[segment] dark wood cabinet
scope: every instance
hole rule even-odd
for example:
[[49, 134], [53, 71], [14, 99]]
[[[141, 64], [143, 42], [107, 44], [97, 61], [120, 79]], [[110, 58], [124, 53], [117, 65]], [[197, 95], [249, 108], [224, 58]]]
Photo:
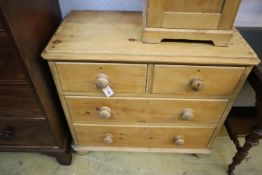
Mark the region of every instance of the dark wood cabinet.
[[40, 56], [41, 52], [56, 29], [61, 21], [61, 14], [57, 0], [0, 0], [0, 151], [24, 151], [29, 152], [31, 151], [38, 152], [54, 156], [62, 164], [67, 165], [71, 163], [71, 154], [69, 148], [70, 137], [55, 87], [50, 75], [47, 63]]

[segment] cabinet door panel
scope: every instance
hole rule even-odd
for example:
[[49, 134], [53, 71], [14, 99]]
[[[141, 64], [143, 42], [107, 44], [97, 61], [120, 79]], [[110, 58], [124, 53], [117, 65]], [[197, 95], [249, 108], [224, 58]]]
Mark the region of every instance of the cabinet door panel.
[[162, 0], [164, 4], [164, 7], [165, 11], [183, 12], [187, 12], [212, 13], [221, 13], [224, 1], [225, 0]]
[[[233, 22], [235, 18], [240, 2], [240, 0], [147, 0], [147, 27], [169, 28], [184, 29], [216, 29], [220, 28], [223, 29], [232, 27]], [[225, 21], [231, 24], [225, 25]]]

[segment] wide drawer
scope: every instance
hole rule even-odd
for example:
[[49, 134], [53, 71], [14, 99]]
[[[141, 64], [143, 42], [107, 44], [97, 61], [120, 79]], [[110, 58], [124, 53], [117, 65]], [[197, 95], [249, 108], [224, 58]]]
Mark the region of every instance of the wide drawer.
[[39, 121], [41, 120], [31, 121], [9, 120], [0, 120], [0, 149], [1, 147], [10, 146], [53, 146], [57, 145], [55, 138], [51, 131], [49, 126], [48, 125], [45, 120]]
[[59, 74], [63, 90], [69, 92], [83, 92], [98, 93], [102, 93], [101, 86], [108, 84], [110, 85], [115, 93], [145, 93], [147, 74], [147, 65], [143, 64], [117, 64], [95, 63], [56, 63]]
[[[0, 37], [0, 81], [28, 81], [29, 79], [22, 60], [16, 48], [11, 39], [11, 38], [4, 37]], [[1, 36], [1, 31], [0, 34]]]
[[158, 94], [167, 94], [190, 95], [225, 96], [231, 96], [233, 93], [244, 71], [245, 67], [219, 67], [197, 66], [186, 66], [164, 65], [154, 65], [154, 73], [152, 89], [151, 93]]
[[116, 147], [134, 147], [157, 148], [188, 148], [192, 149], [197, 148], [206, 148], [209, 141], [214, 130], [214, 128], [199, 128], [181, 127], [147, 126], [136, 126], [106, 125], [94, 125], [74, 124], [75, 127], [79, 144], [79, 146], [93, 146]]
[[3, 22], [1, 18], [2, 16], [0, 14], [0, 31], [4, 31], [4, 29]]
[[[1, 13], [0, 15], [0, 38], [7, 37], [9, 37], [4, 28], [3, 23], [1, 20]], [[0, 43], [1, 47], [2, 47], [2, 46]]]
[[[0, 31], [3, 30], [3, 23], [0, 18]], [[1, 17], [1, 16], [0, 15], [0, 17]]]
[[227, 104], [228, 100], [196, 99], [179, 99], [157, 98], [131, 98], [115, 97], [111, 98], [97, 97], [81, 97], [67, 96], [66, 99], [71, 116], [73, 121], [98, 122], [104, 122], [111, 123], [109, 122], [130, 123], [159, 123], [182, 124], [216, 124], [219, 120]]
[[44, 113], [41, 106], [40, 102], [36, 95], [34, 90], [31, 84], [27, 83], [21, 84], [9, 84], [1, 83], [0, 81], [0, 118], [2, 117], [6, 117], [33, 118], [42, 118], [44, 117]]

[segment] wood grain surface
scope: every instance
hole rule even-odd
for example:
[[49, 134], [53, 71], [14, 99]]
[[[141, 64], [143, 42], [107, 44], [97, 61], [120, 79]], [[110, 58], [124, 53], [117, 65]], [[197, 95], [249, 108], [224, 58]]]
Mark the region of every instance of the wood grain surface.
[[[233, 93], [245, 69], [244, 67], [225, 67], [191, 66], [187, 66], [165, 65], [155, 65], [152, 89], [152, 93], [163, 94], [177, 94], [190, 95], [192, 96], [197, 94], [206, 95], [231, 96]], [[191, 82], [198, 77], [203, 83], [203, 88], [198, 91], [194, 91], [191, 86]]]
[[42, 55], [46, 59], [60, 61], [64, 60], [77, 61], [107, 61], [142, 62], [157, 62], [166, 63], [191, 64], [224, 65], [222, 64], [235, 65], [251, 65], [256, 64], [259, 62], [256, 55], [236, 30], [229, 47], [215, 47], [211, 44], [207, 43], [170, 42], [164, 42], [160, 44], [144, 44], [141, 42], [142, 32], [142, 16], [140, 13], [130, 12], [106, 12], [84, 11], [72, 11], [67, 17], [52, 38]]
[[[197, 99], [179, 99], [157, 98], [126, 98], [116, 97], [112, 98], [94, 97], [81, 97], [68, 96], [66, 99], [71, 116], [73, 121], [80, 121], [88, 123], [122, 123], [129, 124], [133, 123], [148, 124], [153, 123], [175, 125], [182, 125], [205, 124], [216, 124], [219, 120], [224, 109], [227, 104], [227, 100]], [[99, 109], [102, 107], [108, 107], [112, 110], [111, 118], [107, 119], [101, 119], [99, 116]], [[183, 120], [182, 115], [182, 111], [188, 108], [192, 109], [194, 115], [192, 120]]]
[[[151, 127], [142, 126], [138, 126], [104, 125], [91, 125], [75, 124], [76, 131], [78, 136], [79, 144], [81, 146], [98, 146], [131, 147], [135, 147], [158, 148], [190, 148], [192, 149], [206, 148], [208, 142], [213, 132], [214, 128], [210, 127], [203, 128], [169, 127], [149, 126]], [[103, 140], [106, 134], [111, 134], [113, 137], [113, 143], [111, 144], [104, 143]], [[181, 136], [185, 139], [185, 144], [179, 145], [174, 144], [174, 141], [177, 136]]]
[[96, 88], [95, 83], [96, 85], [96, 79], [99, 74], [105, 74], [108, 78], [109, 84], [115, 93], [125, 92], [134, 93], [145, 93], [147, 73], [147, 64], [125, 64], [91, 63], [57, 63], [56, 65], [59, 73], [62, 86], [64, 91], [73, 92], [71, 91], [80, 92], [85, 92], [102, 93], [101, 89]]

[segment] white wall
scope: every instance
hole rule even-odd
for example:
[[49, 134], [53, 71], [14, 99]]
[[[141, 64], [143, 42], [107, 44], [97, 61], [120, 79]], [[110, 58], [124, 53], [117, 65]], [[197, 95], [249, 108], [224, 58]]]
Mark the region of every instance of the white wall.
[[[71, 10], [102, 10], [123, 11], [142, 11], [142, 4], [143, 0], [59, 0], [61, 9], [63, 16], [64, 16]], [[242, 0], [238, 15], [235, 24], [236, 26], [247, 27], [262, 27], [262, 0]], [[249, 84], [246, 84], [242, 90], [235, 104], [237, 106], [253, 106], [255, 102], [255, 95], [252, 89]]]
[[142, 9], [142, 4], [143, 0], [59, 0], [62, 11], [63, 16], [73, 9], [82, 10], [103, 10], [122, 11], [141, 11]]
[[262, 0], [242, 0], [238, 15], [235, 24], [236, 26], [240, 26], [251, 27], [249, 26], [256, 27], [262, 27]]

